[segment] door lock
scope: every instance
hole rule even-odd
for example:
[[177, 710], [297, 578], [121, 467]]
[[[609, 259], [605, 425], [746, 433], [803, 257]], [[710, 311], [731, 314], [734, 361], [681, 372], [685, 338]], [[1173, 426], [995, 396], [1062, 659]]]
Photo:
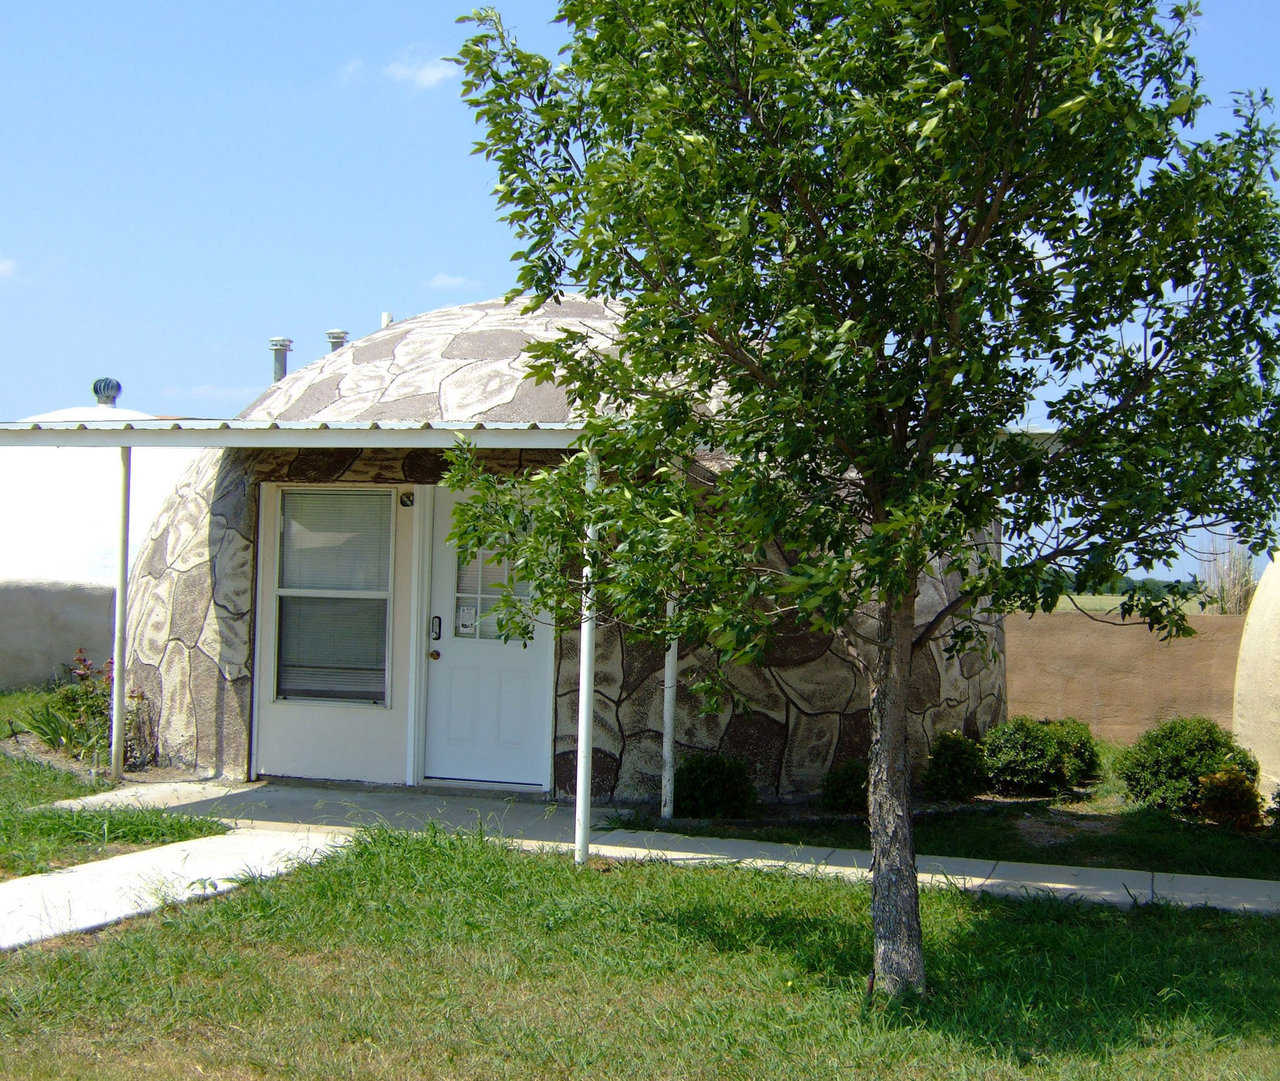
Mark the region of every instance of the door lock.
[[442, 634], [442, 620], [440, 616], [432, 616], [430, 623], [430, 639], [433, 641], [440, 641]]

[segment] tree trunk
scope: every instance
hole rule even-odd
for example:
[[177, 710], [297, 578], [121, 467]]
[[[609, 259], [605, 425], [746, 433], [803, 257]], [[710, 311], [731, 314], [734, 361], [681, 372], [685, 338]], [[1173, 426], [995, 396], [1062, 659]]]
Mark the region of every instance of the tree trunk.
[[906, 701], [910, 672], [914, 626], [914, 593], [894, 604], [880, 605], [881, 639], [877, 652], [871, 692], [872, 736], [868, 790], [872, 861], [872, 919], [874, 950], [874, 985], [881, 992], [893, 996], [908, 988], [923, 994], [925, 983], [917, 879], [910, 802], [910, 775], [907, 748]]

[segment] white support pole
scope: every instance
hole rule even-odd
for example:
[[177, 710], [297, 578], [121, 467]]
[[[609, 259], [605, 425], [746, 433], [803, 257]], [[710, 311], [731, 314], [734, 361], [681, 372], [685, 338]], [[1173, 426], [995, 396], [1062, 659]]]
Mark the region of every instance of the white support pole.
[[[660, 814], [663, 819], [670, 819], [674, 813], [674, 734], [679, 640], [672, 637], [665, 656], [663, 694], [661, 800]], [[667, 600], [667, 620], [674, 618], [675, 600]]]
[[[584, 560], [582, 611], [580, 624], [577, 759], [577, 774], [575, 794], [575, 863], [583, 864], [588, 860], [591, 805], [596, 620], [594, 585], [592, 579], [589, 555], [597, 536], [597, 529], [588, 506], [588, 522], [586, 533], [588, 558]], [[586, 490], [589, 495], [595, 490], [598, 480], [598, 463], [594, 456], [589, 456], [587, 465]]]
[[121, 446], [121, 487], [119, 552], [114, 614], [112, 697], [111, 718], [111, 778], [119, 781], [123, 775], [125, 740], [125, 663], [127, 604], [129, 528], [131, 471], [131, 447]]

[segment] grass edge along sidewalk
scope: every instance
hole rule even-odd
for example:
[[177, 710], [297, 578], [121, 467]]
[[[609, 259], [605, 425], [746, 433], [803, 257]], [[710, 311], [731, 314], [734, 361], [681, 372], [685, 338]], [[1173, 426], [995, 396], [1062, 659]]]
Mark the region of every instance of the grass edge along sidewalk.
[[43, 806], [52, 801], [91, 795], [104, 790], [102, 784], [91, 784], [43, 762], [0, 754], [0, 883], [7, 879], [44, 873], [143, 847], [226, 833], [226, 826], [210, 818], [169, 812], [156, 808], [61, 809]]

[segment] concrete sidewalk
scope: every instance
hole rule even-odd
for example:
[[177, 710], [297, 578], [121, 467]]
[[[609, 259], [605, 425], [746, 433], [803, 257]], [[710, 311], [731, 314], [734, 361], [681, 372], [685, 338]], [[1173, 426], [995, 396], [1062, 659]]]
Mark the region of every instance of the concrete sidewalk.
[[[333, 851], [362, 827], [380, 824], [402, 829], [480, 829], [526, 851], [572, 852], [573, 808], [534, 800], [458, 793], [353, 789], [260, 782], [236, 786], [203, 781], [131, 785], [53, 806], [71, 807], [148, 806], [220, 818], [234, 826], [229, 834], [166, 845], [48, 874], [0, 882], [0, 950], [73, 932], [92, 930], [170, 904], [227, 891], [245, 876], [272, 876]], [[1047, 896], [1128, 907], [1155, 901], [1257, 914], [1280, 914], [1280, 881], [1271, 881], [923, 856], [916, 860], [922, 888], [952, 888], [1015, 897]], [[662, 860], [680, 865], [721, 863], [862, 881], [870, 878], [870, 852], [603, 827], [610, 810], [597, 808], [593, 811], [592, 854], [605, 858]]]
[[247, 877], [272, 877], [291, 869], [301, 862], [318, 859], [349, 839], [349, 834], [310, 829], [291, 831], [240, 828], [226, 834], [173, 843], [47, 873], [0, 882], [0, 951], [71, 933], [90, 931], [172, 904], [225, 893]]

